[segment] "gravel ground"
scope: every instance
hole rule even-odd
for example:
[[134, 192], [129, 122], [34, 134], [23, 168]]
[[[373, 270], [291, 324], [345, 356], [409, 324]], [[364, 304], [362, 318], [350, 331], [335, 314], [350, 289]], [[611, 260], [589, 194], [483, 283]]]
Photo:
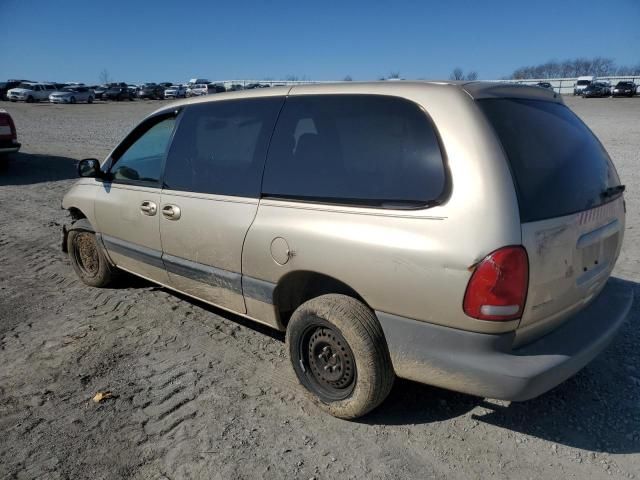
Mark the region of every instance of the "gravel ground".
[[[60, 227], [67, 219], [59, 208], [61, 197], [74, 181], [76, 160], [86, 157], [102, 158], [141, 117], [158, 107], [159, 101], [86, 105], [0, 104], [13, 115], [24, 148], [0, 174], [0, 387], [0, 479], [114, 479], [352, 478], [356, 479], [437, 478], [635, 478], [640, 475], [640, 308], [635, 304], [629, 320], [611, 347], [579, 374], [542, 397], [525, 403], [510, 403], [468, 396], [400, 380], [385, 404], [359, 422], [342, 421], [319, 412], [300, 395], [286, 359], [282, 336], [238, 318], [133, 278], [126, 278], [118, 288], [98, 290], [80, 284], [60, 248]], [[637, 167], [640, 148], [640, 99], [585, 99], [568, 97], [565, 101], [591, 126], [611, 154], [627, 187], [628, 222], [624, 247], [614, 274], [639, 290], [640, 171]], [[90, 399], [99, 391], [111, 391], [114, 397], [97, 404]]]

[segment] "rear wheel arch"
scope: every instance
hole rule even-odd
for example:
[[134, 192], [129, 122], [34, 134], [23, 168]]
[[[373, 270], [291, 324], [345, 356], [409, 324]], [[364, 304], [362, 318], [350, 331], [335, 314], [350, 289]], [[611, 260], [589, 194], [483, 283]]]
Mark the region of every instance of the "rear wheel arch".
[[353, 288], [346, 283], [334, 277], [324, 274], [311, 271], [301, 270], [287, 273], [284, 277], [282, 277], [276, 286], [273, 293], [273, 300], [278, 316], [279, 321], [285, 329], [293, 312], [301, 305], [309, 300], [323, 295], [332, 294], [341, 294], [354, 298], [370, 308], [368, 304], [362, 296]]

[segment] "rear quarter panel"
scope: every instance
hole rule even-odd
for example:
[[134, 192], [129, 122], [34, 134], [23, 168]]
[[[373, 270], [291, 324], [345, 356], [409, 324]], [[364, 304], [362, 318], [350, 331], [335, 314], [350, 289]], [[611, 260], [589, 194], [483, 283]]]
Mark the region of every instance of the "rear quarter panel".
[[[520, 221], [513, 184], [500, 146], [469, 95], [459, 88], [449, 85], [406, 84], [392, 89], [382, 83], [345, 85], [306, 87], [298, 92], [294, 86], [290, 94], [363, 93], [401, 96], [417, 103], [430, 115], [439, 134], [451, 180], [451, 188], [447, 200], [440, 206], [417, 210], [395, 210], [324, 205], [267, 199], [261, 200], [256, 218], [247, 235], [243, 252], [243, 274], [277, 284], [288, 273], [299, 270], [318, 272], [340, 280], [355, 290], [373, 309], [428, 322], [479, 332], [501, 332], [515, 329], [517, 322], [489, 322], [473, 319], [463, 314], [462, 301], [472, 266], [492, 251], [502, 246], [521, 243]], [[276, 263], [270, 253], [271, 242], [277, 237], [284, 238], [295, 255], [284, 265]], [[251, 309], [253, 302], [247, 305], [249, 315], [277, 314], [273, 310], [257, 305]]]

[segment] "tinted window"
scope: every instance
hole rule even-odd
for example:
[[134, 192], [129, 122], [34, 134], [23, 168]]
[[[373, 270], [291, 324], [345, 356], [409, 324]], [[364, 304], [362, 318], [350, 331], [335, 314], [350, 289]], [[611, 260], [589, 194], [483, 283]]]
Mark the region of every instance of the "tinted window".
[[568, 108], [561, 104], [545, 101], [517, 99], [487, 99], [478, 101], [501, 141], [510, 163], [518, 192], [521, 221], [525, 222], [561, 216], [591, 208], [604, 202], [603, 192], [608, 188], [619, 185], [619, 179], [608, 155], [598, 140], [580, 119]]
[[367, 95], [308, 95], [288, 98], [279, 119], [270, 148], [262, 191], [267, 195], [312, 200], [385, 207], [422, 206], [437, 199], [442, 195], [445, 184], [445, 175], [441, 153], [435, 132], [426, 114], [414, 103], [395, 97]]
[[203, 103], [187, 107], [181, 120], [169, 153], [164, 178], [165, 188], [177, 190], [237, 196], [259, 197], [261, 176], [263, 170], [267, 147], [277, 116], [283, 102], [282, 98], [271, 97], [255, 99]]
[[111, 171], [114, 181], [155, 184], [159, 182], [162, 165], [171, 137], [175, 123], [175, 118], [171, 117], [156, 123], [131, 144], [117, 160]]

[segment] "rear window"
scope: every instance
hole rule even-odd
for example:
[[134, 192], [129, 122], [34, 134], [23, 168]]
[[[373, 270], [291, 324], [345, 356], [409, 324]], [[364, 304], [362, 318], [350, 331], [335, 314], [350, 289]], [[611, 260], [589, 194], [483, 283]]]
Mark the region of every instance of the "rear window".
[[582, 86], [586, 85], [590, 85], [591, 81], [587, 80], [579, 80], [578, 82], [577, 80], [577, 85]]
[[494, 128], [502, 144], [509, 161], [517, 190], [522, 223], [566, 215], [595, 207], [605, 202], [604, 191], [621, 183], [607, 153], [594, 135], [572, 111], [562, 104], [547, 101], [520, 99], [478, 99], [478, 104]]
[[303, 200], [391, 208], [411, 208], [425, 206], [439, 199], [445, 187], [445, 170], [436, 134], [426, 113], [415, 103], [397, 97], [368, 95], [305, 95], [289, 97], [279, 118], [269, 150], [263, 185], [264, 195]]

